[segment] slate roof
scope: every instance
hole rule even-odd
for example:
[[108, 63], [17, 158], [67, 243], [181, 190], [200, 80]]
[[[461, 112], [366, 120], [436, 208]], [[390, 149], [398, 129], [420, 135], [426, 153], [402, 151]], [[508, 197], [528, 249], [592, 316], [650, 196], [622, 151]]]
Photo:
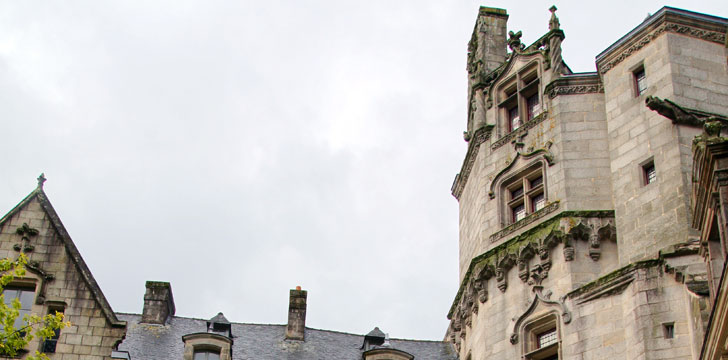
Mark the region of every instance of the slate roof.
[[[305, 328], [305, 341], [285, 340], [286, 325], [279, 325], [232, 323], [233, 345], [233, 360], [268, 360], [362, 360], [364, 335]], [[116, 313], [119, 319], [127, 322], [127, 333], [125, 339], [118, 347], [118, 351], [128, 351], [132, 360], [153, 360], [182, 359], [184, 347], [182, 335], [207, 331], [207, 320], [172, 316], [165, 325], [140, 324], [141, 315], [135, 314]], [[390, 339], [392, 347], [414, 355], [414, 360], [457, 360], [457, 355], [451, 344], [439, 341], [429, 341]]]

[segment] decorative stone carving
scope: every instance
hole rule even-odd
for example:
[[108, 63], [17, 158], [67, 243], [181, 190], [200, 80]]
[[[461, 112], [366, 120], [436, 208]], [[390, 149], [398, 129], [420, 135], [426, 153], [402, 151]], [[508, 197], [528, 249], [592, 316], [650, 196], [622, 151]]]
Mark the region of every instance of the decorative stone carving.
[[673, 123], [678, 124], [696, 126], [702, 126], [703, 122], [698, 117], [682, 107], [667, 99], [662, 99], [648, 95], [645, 100], [646, 106], [652, 110], [657, 112], [663, 116], [671, 119]]
[[531, 244], [527, 244], [520, 248], [517, 260], [518, 272], [518, 276], [523, 282], [527, 282], [530, 274], [528, 263], [530, 259], [534, 256], [535, 252]]
[[47, 284], [49, 282], [55, 280], [55, 276], [52, 274], [44, 270], [40, 267], [40, 263], [36, 261], [32, 261], [26, 264], [26, 269], [31, 272], [39, 276], [41, 280], [40, 283], [38, 294], [36, 297], [35, 302], [36, 304], [41, 305], [45, 303], [45, 296]]
[[541, 302], [548, 306], [558, 307], [560, 310], [561, 319], [565, 325], [571, 322], [571, 314], [564, 302], [564, 298], [557, 301], [548, 299], [550, 298], [550, 292], [543, 294], [543, 287], [539, 285], [533, 286], [534, 297], [530, 305], [527, 309], [521, 316], [517, 318], [509, 341], [514, 345], [518, 343], [519, 339], [518, 333], [522, 324], [533, 312], [536, 308], [539, 302]]
[[[575, 241], [583, 241], [589, 244], [592, 239], [592, 234], [596, 234], [599, 242], [610, 240], [616, 242], [616, 228], [614, 224], [614, 211], [605, 210], [595, 211], [565, 211], [518, 235], [474, 258], [454, 302], [448, 314], [448, 318], [452, 319], [466, 309], [466, 297], [477, 298], [477, 302], [484, 302], [488, 300], [487, 281], [495, 276], [498, 289], [504, 293], [508, 287], [507, 271], [518, 264], [518, 275], [522, 281], [528, 268], [528, 283], [534, 285], [546, 278], [552, 266], [553, 259], [550, 252], [559, 244], [563, 244], [565, 261], [573, 261], [575, 256]], [[476, 309], [467, 309], [470, 314]], [[473, 306], [477, 305], [473, 299]]]
[[566, 235], [568, 236], [564, 236], [564, 242], [563, 253], [565, 261], [573, 261], [574, 259], [575, 250], [572, 244], [571, 237], [570, 235]]
[[[16, 234], [21, 235], [21, 242], [13, 245], [15, 251], [26, 253], [34, 251], [34, 245], [30, 244], [30, 237], [34, 237], [38, 235], [39, 231], [35, 228], [31, 228], [27, 223], [23, 223], [21, 226], [16, 229]], [[39, 179], [39, 186], [42, 186], [42, 184]]]
[[589, 256], [590, 256], [592, 260], [597, 261], [600, 259], [601, 253], [599, 237], [597, 233], [593, 233], [590, 235], [589, 248]]
[[521, 42], [520, 38], [522, 37], [522, 31], [519, 31], [515, 33], [513, 31], [509, 31], [508, 36], [509, 34], [508, 44], [509, 48], [514, 52], [522, 52], [526, 46]]
[[549, 23], [550, 34], [548, 52], [551, 66], [553, 74], [560, 75], [564, 73], [564, 69], [562, 55], [561, 44], [564, 38], [563, 31], [560, 30], [560, 23], [558, 18], [555, 13], [557, 9], [556, 6], [552, 6], [549, 10], [551, 13], [551, 17]]

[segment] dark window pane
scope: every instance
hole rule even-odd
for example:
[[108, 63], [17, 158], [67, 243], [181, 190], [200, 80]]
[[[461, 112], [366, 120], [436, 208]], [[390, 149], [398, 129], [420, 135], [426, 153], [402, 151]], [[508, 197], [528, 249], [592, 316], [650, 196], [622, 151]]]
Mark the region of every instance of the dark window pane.
[[524, 192], [523, 188], [521, 187], [519, 187], [519, 188], [511, 190], [511, 200], [516, 199], [522, 196]]
[[649, 163], [643, 167], [645, 185], [650, 184], [656, 181], [656, 170], [654, 164], [655, 163]]
[[540, 176], [531, 180], [530, 181], [530, 186], [532, 189], [537, 187], [543, 183], [543, 178]]
[[638, 69], [634, 74], [637, 91], [638, 96], [643, 94], [647, 87], [646, 80], [645, 72], [644, 69]]
[[518, 108], [517, 106], [508, 110], [509, 123], [510, 131], [513, 131], [517, 129], [521, 126], [521, 123]]
[[540, 114], [541, 110], [541, 108], [539, 100], [538, 93], [531, 96], [527, 99], [528, 117], [529, 120], [536, 116]]

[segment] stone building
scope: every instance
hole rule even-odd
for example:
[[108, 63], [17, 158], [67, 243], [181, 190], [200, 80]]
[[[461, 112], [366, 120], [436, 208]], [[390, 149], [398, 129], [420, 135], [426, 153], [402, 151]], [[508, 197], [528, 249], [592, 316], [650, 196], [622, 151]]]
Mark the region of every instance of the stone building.
[[[565, 35], [553, 6], [547, 32], [531, 45], [521, 43], [521, 32], [507, 31], [507, 11], [481, 6], [468, 48], [469, 107], [465, 137], [469, 149], [451, 190], [460, 204], [460, 287], [448, 315], [451, 321], [446, 337], [457, 349], [460, 359], [700, 359], [714, 303], [713, 319], [721, 319], [723, 325], [710, 327], [715, 349], [725, 349], [725, 294], [719, 291], [726, 249], [713, 222], [725, 227], [727, 217], [709, 189], [700, 193], [702, 205], [690, 206], [698, 160], [693, 160], [693, 139], [703, 139], [703, 124], [712, 123], [719, 131], [728, 111], [728, 53], [726, 39], [728, 19], [664, 7], [596, 56], [597, 73], [573, 73], [560, 54]], [[727, 165], [718, 160], [710, 165], [722, 169]]]
[[466, 360], [507, 359], [728, 359], [728, 299], [725, 261], [728, 251], [728, 139], [722, 136], [728, 123], [728, 19], [664, 7], [596, 56], [597, 73], [573, 73], [560, 55], [565, 35], [552, 6], [548, 32], [530, 45], [521, 43], [521, 32], [507, 31], [507, 11], [481, 6], [468, 48], [468, 119], [464, 136], [469, 148], [451, 191], [460, 204], [459, 288], [448, 314], [450, 321], [444, 341], [390, 340], [378, 327], [364, 336], [305, 327], [307, 291], [291, 289], [287, 325], [266, 325], [229, 322], [221, 312], [209, 320], [177, 317], [170, 283], [147, 281], [142, 314], [114, 313], [42, 189], [44, 180], [0, 221], [0, 257], [15, 258], [22, 250], [29, 258], [28, 274], [8, 285], [4, 296], [21, 300], [25, 312], [63, 311], [73, 325], [47, 341], [30, 343], [27, 350], [48, 349], [52, 359], [174, 359], [197, 360], [263, 359]]

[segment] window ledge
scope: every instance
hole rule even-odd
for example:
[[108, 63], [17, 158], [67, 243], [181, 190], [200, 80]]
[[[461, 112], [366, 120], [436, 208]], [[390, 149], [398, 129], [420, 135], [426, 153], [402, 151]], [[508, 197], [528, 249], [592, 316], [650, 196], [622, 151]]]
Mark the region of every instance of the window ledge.
[[540, 219], [559, 208], [559, 200], [552, 202], [548, 203], [545, 207], [535, 212], [528, 215], [524, 218], [503, 228], [503, 229], [491, 235], [489, 239], [491, 244], [511, 234]]
[[497, 140], [491, 145], [491, 149], [495, 150], [504, 145], [510, 142], [518, 136], [524, 133], [538, 124], [548, 117], [548, 111], [544, 110], [538, 115], [526, 122], [524, 124], [514, 131], [510, 132]]

